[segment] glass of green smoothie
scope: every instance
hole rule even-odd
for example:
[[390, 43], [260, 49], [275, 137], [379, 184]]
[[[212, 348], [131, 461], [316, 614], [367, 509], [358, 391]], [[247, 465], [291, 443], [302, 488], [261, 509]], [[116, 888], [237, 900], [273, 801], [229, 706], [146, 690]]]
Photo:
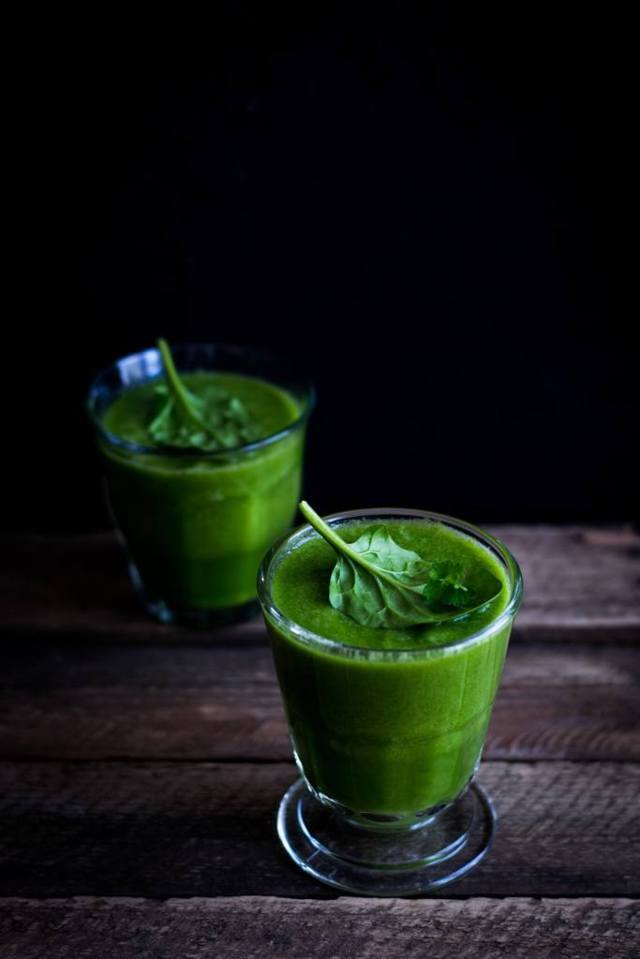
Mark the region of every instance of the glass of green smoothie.
[[400, 509], [356, 510], [322, 519], [304, 502], [299, 506], [308, 523], [277, 541], [261, 564], [258, 591], [271, 642], [295, 757], [302, 776], [281, 799], [277, 831], [286, 850], [298, 865], [317, 879], [342, 890], [373, 895], [414, 895], [436, 889], [466, 874], [484, 857], [492, 842], [496, 818], [491, 799], [475, 781], [512, 625], [522, 597], [522, 579], [518, 564], [503, 544], [471, 524], [435, 513]]
[[259, 564], [269, 545], [291, 525], [300, 491], [305, 428], [314, 400], [311, 386], [297, 378], [292, 366], [267, 353], [238, 347], [206, 344], [169, 346], [161, 340], [158, 347], [124, 357], [100, 374], [89, 389], [88, 406], [104, 468], [109, 504], [128, 549], [132, 579], [148, 608], [160, 621], [209, 626], [245, 618], [257, 609], [255, 581]]

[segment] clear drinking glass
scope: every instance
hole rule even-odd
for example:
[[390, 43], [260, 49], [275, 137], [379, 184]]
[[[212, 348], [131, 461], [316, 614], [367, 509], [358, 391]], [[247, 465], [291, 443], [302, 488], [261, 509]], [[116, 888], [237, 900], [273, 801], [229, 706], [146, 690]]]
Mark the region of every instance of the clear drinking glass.
[[298, 378], [292, 366], [265, 352], [237, 347], [208, 344], [176, 345], [172, 352], [179, 372], [220, 371], [258, 378], [277, 386], [293, 396], [299, 406], [298, 418], [284, 429], [255, 442], [220, 452], [160, 449], [129, 442], [106, 431], [102, 421], [105, 412], [122, 391], [163, 377], [162, 358], [155, 348], [121, 358], [97, 377], [89, 390], [88, 411], [94, 426], [105, 474], [109, 505], [129, 551], [131, 578], [149, 610], [161, 621], [208, 626], [242, 619], [256, 610], [256, 575], [261, 560], [269, 545], [291, 525], [300, 491], [306, 423], [314, 402], [311, 384]]
[[308, 524], [283, 537], [266, 556], [260, 570], [258, 592], [271, 641], [278, 678], [288, 719], [295, 759], [302, 776], [281, 799], [277, 831], [286, 850], [299, 866], [319, 880], [343, 890], [374, 895], [412, 895], [435, 889], [464, 875], [480, 861], [491, 845], [496, 819], [491, 799], [473, 779], [479, 764], [512, 625], [522, 597], [522, 577], [518, 565], [504, 544], [471, 524], [434, 513], [414, 510], [379, 509], [345, 512], [326, 519], [334, 528], [354, 520], [438, 522], [481, 543], [503, 565], [510, 590], [506, 607], [479, 631], [443, 646], [400, 650], [360, 648], [317, 635], [285, 616], [273, 601], [272, 583], [280, 559], [315, 534]]

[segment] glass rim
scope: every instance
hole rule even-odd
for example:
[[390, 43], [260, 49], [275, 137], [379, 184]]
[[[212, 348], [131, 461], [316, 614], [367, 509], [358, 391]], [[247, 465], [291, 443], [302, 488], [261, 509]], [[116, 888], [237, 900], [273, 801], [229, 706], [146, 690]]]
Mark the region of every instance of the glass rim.
[[310, 523], [304, 523], [280, 537], [272, 546], [263, 559], [258, 574], [258, 596], [264, 612], [284, 631], [291, 634], [303, 644], [327, 652], [354, 658], [395, 661], [404, 661], [432, 657], [445, 651], [462, 649], [500, 631], [513, 621], [521, 603], [523, 591], [523, 576], [520, 566], [506, 545], [483, 529], [463, 520], [431, 511], [392, 507], [351, 510], [331, 514], [322, 518], [330, 524], [356, 519], [383, 517], [417, 520], [424, 519], [444, 524], [473, 537], [483, 545], [491, 548], [506, 568], [510, 578], [511, 594], [506, 606], [495, 619], [470, 635], [438, 645], [403, 648], [377, 648], [358, 646], [322, 636], [290, 619], [276, 605], [271, 596], [269, 574], [273, 562], [288, 541], [309, 531], [314, 532]]
[[[299, 416], [284, 428], [259, 439], [222, 450], [206, 451], [146, 445], [125, 439], [105, 429], [95, 409], [97, 395], [100, 384], [108, 375], [117, 370], [120, 364], [150, 354], [161, 355], [156, 346], [121, 356], [105, 367], [93, 378], [88, 389], [85, 404], [86, 412], [99, 437], [110, 446], [134, 453], [157, 457], [205, 460], [224, 460], [230, 456], [242, 453], [250, 453], [271, 445], [304, 426], [315, 406], [316, 394], [312, 381], [308, 378], [301, 379], [300, 384], [304, 402]], [[224, 351], [231, 355], [254, 357], [258, 362], [273, 363], [285, 363], [283, 358], [267, 350], [233, 344], [232, 343], [204, 342], [179, 342], [171, 345], [172, 351], [205, 350]]]

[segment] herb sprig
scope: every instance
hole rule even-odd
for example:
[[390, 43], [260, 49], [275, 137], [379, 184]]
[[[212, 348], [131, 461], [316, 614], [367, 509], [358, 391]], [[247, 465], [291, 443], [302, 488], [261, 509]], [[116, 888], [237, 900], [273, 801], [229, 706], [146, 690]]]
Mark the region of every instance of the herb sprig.
[[377, 628], [397, 628], [446, 621], [469, 614], [494, 598], [502, 588], [498, 579], [488, 572], [475, 583], [461, 564], [452, 562], [429, 563], [414, 551], [403, 548], [395, 542], [387, 528], [381, 526], [365, 531], [354, 543], [346, 543], [304, 500], [299, 506], [301, 513], [313, 527], [336, 551], [338, 558], [330, 579], [329, 599], [332, 606], [362, 625]]
[[258, 429], [241, 400], [218, 385], [208, 385], [201, 395], [197, 395], [185, 385], [177, 371], [169, 345], [164, 339], [159, 339], [157, 345], [162, 358], [165, 374], [165, 382], [156, 387], [156, 395], [160, 400], [160, 406], [148, 427], [148, 433], [153, 442], [159, 446], [207, 451], [216, 451], [234, 448], [255, 440], [258, 436]]

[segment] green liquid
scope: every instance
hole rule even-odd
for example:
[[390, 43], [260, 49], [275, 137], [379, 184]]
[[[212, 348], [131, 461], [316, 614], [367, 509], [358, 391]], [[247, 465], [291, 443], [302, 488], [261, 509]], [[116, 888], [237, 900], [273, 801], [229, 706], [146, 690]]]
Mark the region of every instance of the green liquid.
[[[226, 454], [179, 455], [159, 449], [150, 453], [128, 452], [103, 441], [101, 445], [111, 506], [151, 602], [163, 601], [174, 611], [222, 610], [254, 600], [257, 568], [268, 547], [291, 524], [300, 492], [304, 429], [298, 428], [260, 449]], [[211, 386], [222, 387], [243, 402], [263, 438], [290, 426], [302, 413], [294, 397], [267, 381], [233, 374], [202, 372], [182, 374], [183, 383], [192, 391], [204, 393]], [[129, 389], [116, 398], [102, 418], [104, 429], [118, 437], [149, 448], [148, 426], [157, 408], [156, 381]]]
[[[354, 812], [407, 817], [453, 800], [471, 779], [479, 762], [508, 644], [510, 623], [496, 633], [460, 648], [445, 645], [472, 635], [495, 620], [507, 605], [511, 591], [505, 568], [485, 547], [468, 537], [439, 524], [417, 521], [385, 521], [397, 543], [434, 561], [451, 559], [492, 572], [504, 586], [487, 607], [461, 620], [397, 630], [381, 630], [364, 627], [330, 607], [328, 599], [329, 578], [336, 559], [334, 551], [317, 534], [308, 535], [276, 561], [271, 586], [274, 604], [287, 618], [321, 636], [366, 652], [332, 650], [309, 646], [268, 620], [275, 660], [296, 754], [313, 789]], [[367, 521], [341, 525], [340, 534], [351, 543], [367, 528], [381, 524]], [[381, 650], [398, 652], [396, 657], [375, 655]]]

